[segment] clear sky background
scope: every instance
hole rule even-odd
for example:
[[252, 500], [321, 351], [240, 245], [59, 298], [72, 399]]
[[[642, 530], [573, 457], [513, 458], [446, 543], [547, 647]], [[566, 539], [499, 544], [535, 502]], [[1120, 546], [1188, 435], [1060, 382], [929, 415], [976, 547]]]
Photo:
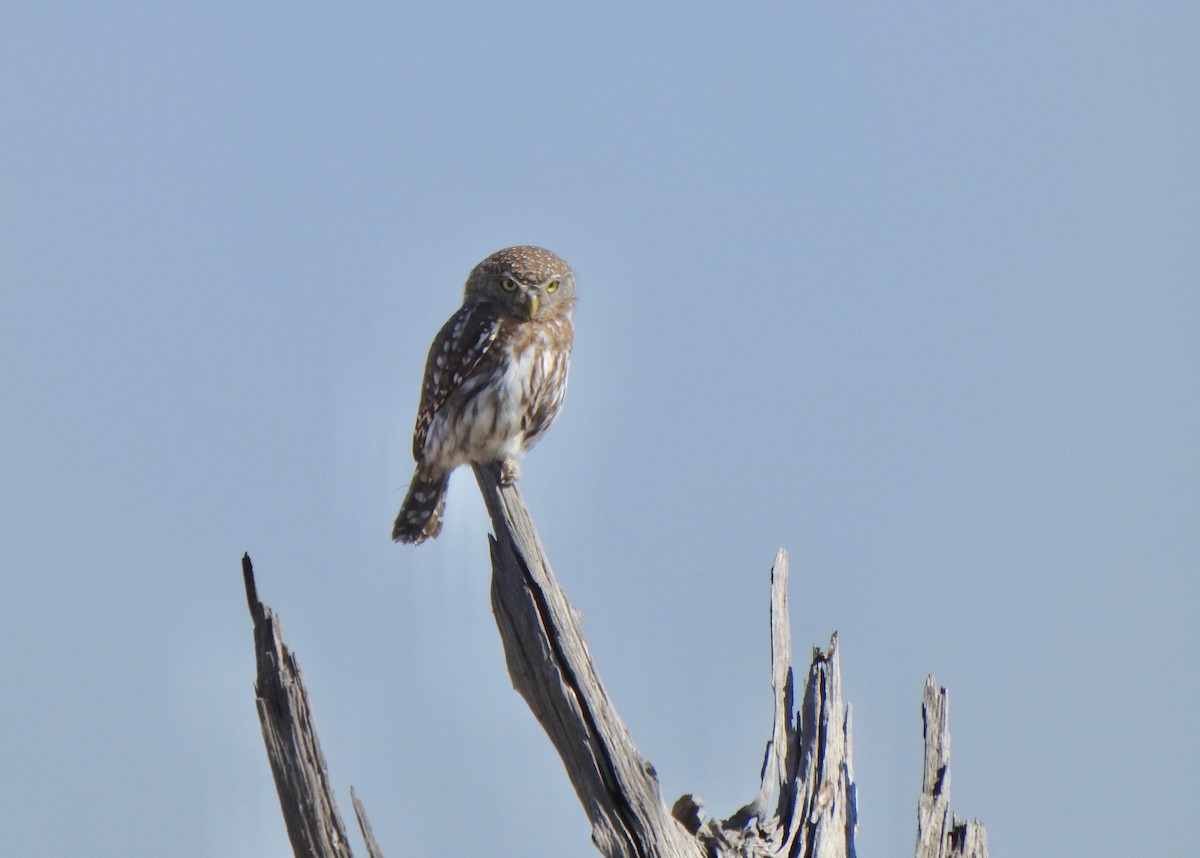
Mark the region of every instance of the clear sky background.
[[387, 539], [411, 472], [410, 439], [425, 351], [479, 258], [510, 244], [540, 243], [572, 262], [581, 285], [571, 389], [560, 422], [525, 462], [523, 488], [559, 577], [578, 609], [607, 690], [671, 800], [687, 790], [723, 817], [752, 797], [772, 720], [767, 615], [769, 565], [778, 546], [791, 551], [793, 631], [799, 659], [837, 629], [853, 719], [863, 858], [912, 854], [921, 769], [920, 691], [928, 672], [950, 688], [954, 809], [987, 822], [993, 856], [1195, 854], [1200, 661], [1200, 4], [1183, 2], [840, 3], [189, 4], [10, 3], [0, 15], [0, 758], [5, 851], [28, 856], [289, 856], [254, 710], [252, 644], [238, 560], [247, 550], [303, 668], [344, 814], [355, 784], [388, 855], [590, 856], [589, 827], [553, 749], [509, 683], [489, 604], [485, 513], [469, 473], [455, 476], [444, 536], [415, 550]]

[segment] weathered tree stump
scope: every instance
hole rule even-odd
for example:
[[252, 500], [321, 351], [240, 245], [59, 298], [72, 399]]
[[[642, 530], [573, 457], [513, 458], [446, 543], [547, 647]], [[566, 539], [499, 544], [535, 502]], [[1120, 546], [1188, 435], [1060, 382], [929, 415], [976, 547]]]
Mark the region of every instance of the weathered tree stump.
[[[770, 613], [774, 727], [766, 746], [758, 795], [726, 820], [706, 818], [700, 800], [685, 794], [667, 808], [653, 766], [641, 756], [602, 686], [581, 631], [580, 618], [555, 579], [517, 486], [501, 486], [494, 467], [473, 468], [491, 519], [492, 602], [510, 677], [556, 748], [592, 826], [592, 841], [607, 858], [808, 858], [854, 858], [857, 811], [852, 765], [849, 707], [843, 702], [836, 633], [825, 651], [814, 649], [797, 705], [787, 601], [788, 565], [786, 552], [779, 550], [771, 572]], [[269, 758], [296, 858], [347, 858], [351, 854], [329, 784], [298, 667], [280, 637], [278, 618], [257, 599], [249, 557], [242, 558], [248, 599], [255, 626], [258, 707]], [[924, 695], [925, 771], [919, 807], [916, 858], [988, 858], [984, 825], [960, 820], [949, 809], [949, 741], [946, 692], [929, 677]], [[354, 807], [371, 858], [383, 858], [356, 795]]]
[[[602, 687], [581, 632], [579, 618], [554, 577], [517, 486], [501, 486], [494, 468], [476, 465], [474, 470], [495, 531], [491, 540], [493, 606], [514, 687], [522, 695], [556, 747], [593, 827], [593, 842], [609, 858], [683, 858], [687, 856], [844, 856], [855, 856], [856, 794], [852, 771], [849, 709], [842, 700], [836, 633], [827, 651], [814, 649], [805, 682], [801, 707], [796, 707], [787, 598], [788, 565], [786, 552], [779, 550], [772, 570], [770, 606], [772, 675], [775, 697], [774, 730], [767, 747], [759, 792], [751, 802], [725, 820], [705, 820], [698, 800], [685, 794], [667, 812], [654, 769], [639, 753]], [[948, 740], [944, 689], [935, 694], [931, 677], [926, 690], [926, 771], [917, 858], [964, 856], [986, 858], [986, 837], [981, 823], [964, 823], [949, 813]]]

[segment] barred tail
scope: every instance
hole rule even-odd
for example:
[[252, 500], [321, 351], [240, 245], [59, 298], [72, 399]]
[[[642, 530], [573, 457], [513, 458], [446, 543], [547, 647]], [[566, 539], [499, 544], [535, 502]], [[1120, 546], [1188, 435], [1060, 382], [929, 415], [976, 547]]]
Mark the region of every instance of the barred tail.
[[419, 465], [414, 476], [393, 528], [392, 537], [395, 542], [419, 544], [427, 539], [435, 538], [440, 534], [449, 478], [449, 473], [432, 470]]

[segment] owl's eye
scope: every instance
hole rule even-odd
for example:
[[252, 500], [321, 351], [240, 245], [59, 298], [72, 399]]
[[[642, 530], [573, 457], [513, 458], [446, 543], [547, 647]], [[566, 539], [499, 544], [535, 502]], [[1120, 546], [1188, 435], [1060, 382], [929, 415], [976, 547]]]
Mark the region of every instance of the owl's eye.
[[546, 285], [545, 290], [548, 293], [553, 293], [558, 289], [559, 285], [559, 280], [556, 279], [551, 281]]
[[501, 285], [504, 291], [509, 292], [514, 292], [517, 288], [517, 284], [512, 280], [508, 278], [503, 278], [501, 281]]

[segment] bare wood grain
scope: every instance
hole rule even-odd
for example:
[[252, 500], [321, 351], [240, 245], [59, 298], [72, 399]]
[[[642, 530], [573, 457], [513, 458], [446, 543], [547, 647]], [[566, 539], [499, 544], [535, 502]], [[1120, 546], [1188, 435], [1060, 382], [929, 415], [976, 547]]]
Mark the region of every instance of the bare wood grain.
[[[242, 558], [243, 575], [249, 609], [253, 620], [257, 670], [255, 688], [257, 708], [265, 744], [289, 838], [296, 858], [352, 858], [344, 825], [338, 811], [317, 735], [298, 663], [283, 641], [278, 617], [258, 598], [251, 561], [248, 554]], [[365, 837], [370, 831], [360, 804], [354, 799]], [[372, 838], [368, 838], [368, 848], [374, 858], [380, 858], [380, 853], [371, 849]]]
[[352, 786], [351, 788], [351, 797], [357, 820], [365, 843], [369, 858], [384, 858], [383, 853], [374, 835], [364, 806]]
[[496, 532], [490, 543], [493, 569], [492, 602], [514, 688], [522, 695], [556, 747], [592, 826], [592, 840], [604, 855], [618, 858], [698, 858], [703, 854], [696, 840], [665, 808], [654, 768], [640, 755], [601, 684], [580, 629], [579, 618], [554, 577], [521, 495], [514, 485], [500, 487], [495, 468], [476, 465], [475, 472]]
[[962, 820], [950, 811], [950, 738], [948, 722], [948, 694], [945, 687], [938, 688], [932, 675], [927, 678], [922, 705], [925, 745], [923, 785], [918, 811], [918, 829], [916, 858], [988, 858], [985, 826], [982, 822]]
[[771, 575], [771, 643], [775, 709], [773, 734], [767, 745], [760, 789], [754, 800], [725, 821], [713, 820], [700, 829], [699, 836], [709, 854], [737, 856], [826, 856], [840, 858], [854, 855], [854, 835], [857, 824], [856, 791], [852, 773], [849, 708], [842, 701], [840, 667], [835, 633], [826, 652], [815, 648], [806, 679], [802, 707], [796, 709], [787, 599], [788, 575], [787, 553], [779, 550]]
[[761, 787], [755, 799], [727, 820], [705, 820], [702, 802], [690, 794], [680, 797], [669, 810], [664, 806], [654, 768], [642, 758], [601, 685], [574, 611], [553, 574], [518, 488], [500, 485], [494, 468], [475, 465], [475, 473], [492, 521], [493, 606], [514, 687], [521, 693], [556, 747], [593, 827], [593, 842], [609, 858], [649, 858], [653, 856], [851, 856], [857, 818], [850, 756], [849, 711], [843, 702], [835, 636], [827, 652], [815, 650], [806, 680], [802, 709], [796, 710], [787, 601], [788, 569], [786, 552], [779, 551], [772, 571], [771, 600], [772, 677], [775, 694], [775, 719], [764, 762]]
[[[475, 465], [476, 477], [491, 517], [492, 603], [511, 679], [553, 742], [592, 826], [593, 843], [610, 858], [856, 858], [857, 796], [851, 761], [850, 708], [843, 702], [836, 632], [826, 650], [814, 649], [797, 705], [788, 608], [788, 557], [781, 549], [771, 570], [770, 601], [771, 659], [774, 717], [756, 796], [726, 820], [707, 818], [700, 798], [682, 795], [669, 810], [663, 802], [655, 769], [641, 755], [604, 690], [582, 634], [580, 618], [555, 579], [520, 492], [514, 485], [501, 486], [495, 468]], [[287, 829], [297, 858], [352, 858], [344, 828], [333, 797], [298, 665], [282, 640], [278, 618], [258, 599], [249, 557], [244, 556], [243, 571], [254, 632], [258, 670], [256, 689], [259, 717]], [[949, 810], [949, 743], [947, 694], [929, 676], [924, 694], [925, 768], [918, 814], [917, 858], [987, 858], [986, 832], [981, 822], [963, 822]], [[383, 858], [360, 800], [350, 791], [370, 858]]]

